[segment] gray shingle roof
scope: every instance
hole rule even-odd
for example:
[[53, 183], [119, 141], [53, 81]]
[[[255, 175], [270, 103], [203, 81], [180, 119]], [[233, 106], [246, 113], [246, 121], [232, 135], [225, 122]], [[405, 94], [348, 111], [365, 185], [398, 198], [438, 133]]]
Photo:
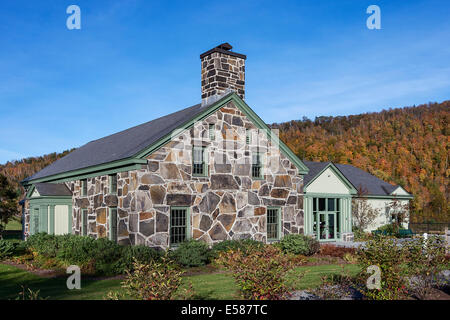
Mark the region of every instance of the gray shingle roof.
[[[357, 190], [361, 187], [367, 189], [369, 195], [389, 195], [399, 187], [390, 184], [362, 170], [351, 165], [337, 164], [333, 163], [338, 169], [350, 182]], [[312, 180], [317, 174], [327, 166], [331, 162], [315, 162], [303, 160], [303, 162], [310, 170], [308, 174], [304, 176], [304, 183], [306, 184]]]
[[35, 186], [40, 196], [72, 196], [72, 192], [70, 190], [65, 184], [61, 183], [36, 183]]
[[205, 110], [200, 103], [179, 111], [145, 123], [85, 144], [67, 155], [44, 168], [32, 176], [23, 181], [27, 181], [66, 172], [124, 159], [131, 157], [160, 139]]

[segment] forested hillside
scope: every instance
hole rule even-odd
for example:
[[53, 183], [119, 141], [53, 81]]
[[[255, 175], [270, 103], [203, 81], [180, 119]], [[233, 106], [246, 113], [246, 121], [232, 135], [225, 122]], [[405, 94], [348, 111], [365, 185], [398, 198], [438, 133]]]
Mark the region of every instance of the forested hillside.
[[[348, 116], [328, 117], [317, 117], [314, 121], [306, 119], [271, 125], [280, 130], [280, 136], [301, 159], [317, 161], [332, 161], [338, 163], [351, 164], [369, 172], [384, 180], [402, 186], [414, 195], [412, 220], [417, 221], [433, 220], [443, 222], [450, 222], [449, 203], [449, 156], [450, 134], [449, 122], [450, 114], [450, 100], [442, 103], [432, 103], [425, 105], [386, 110], [379, 112]], [[16, 188], [20, 188], [19, 181], [32, 174], [68, 153], [69, 150], [62, 153], [54, 153], [38, 157], [32, 157], [0, 165], [0, 173], [6, 176]]]
[[280, 138], [302, 159], [317, 161], [332, 161], [338, 163], [351, 164], [393, 184], [399, 184], [414, 195], [412, 219], [416, 221], [433, 220], [443, 222], [450, 221], [449, 206], [449, 153], [450, 131], [449, 125], [450, 111], [450, 100], [440, 103], [433, 103], [412, 107], [384, 110], [380, 112], [348, 116], [326, 117], [317, 117], [314, 121], [306, 119], [271, 125], [280, 130]]
[[7, 162], [6, 164], [0, 164], [0, 174], [1, 174], [7, 177], [11, 184], [18, 192], [22, 199], [23, 189], [20, 185], [20, 181], [21, 181], [27, 177], [32, 175], [43, 168], [72, 151], [73, 150], [67, 150], [61, 153], [53, 153], [41, 156], [25, 158], [20, 160]]

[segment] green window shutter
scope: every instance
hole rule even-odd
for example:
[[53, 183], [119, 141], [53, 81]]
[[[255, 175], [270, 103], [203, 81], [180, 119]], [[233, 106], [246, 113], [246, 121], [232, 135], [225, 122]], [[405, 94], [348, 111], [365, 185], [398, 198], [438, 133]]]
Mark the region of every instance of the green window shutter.
[[87, 213], [88, 215], [88, 210], [86, 209], [82, 209], [81, 215], [82, 214], [81, 218], [82, 222], [82, 235], [85, 236], [87, 235], [87, 222], [88, 218]]
[[113, 175], [109, 175], [109, 181], [110, 193], [112, 194], [116, 194], [117, 192], [117, 174], [111, 174]]
[[170, 230], [169, 234], [170, 238], [170, 246], [175, 246], [184, 241], [190, 238], [190, 222], [189, 207], [171, 207], [170, 212]]
[[110, 240], [117, 242], [117, 208], [115, 207], [110, 207], [109, 209], [109, 213], [110, 231], [109, 236]]
[[87, 179], [83, 179], [82, 181], [81, 179], [81, 195], [82, 197], [87, 196]]
[[246, 129], [246, 143], [247, 145], [251, 144], [251, 131], [250, 129]]

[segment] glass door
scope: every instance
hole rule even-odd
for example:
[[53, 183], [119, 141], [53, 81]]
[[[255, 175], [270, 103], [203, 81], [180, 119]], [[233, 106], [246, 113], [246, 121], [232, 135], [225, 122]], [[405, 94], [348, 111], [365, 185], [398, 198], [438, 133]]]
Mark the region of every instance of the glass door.
[[317, 239], [324, 241], [331, 241], [336, 240], [340, 238], [340, 198], [313, 198], [313, 232]]
[[319, 239], [322, 240], [335, 240], [337, 232], [336, 227], [336, 214], [333, 212], [321, 212], [323, 213], [319, 213]]

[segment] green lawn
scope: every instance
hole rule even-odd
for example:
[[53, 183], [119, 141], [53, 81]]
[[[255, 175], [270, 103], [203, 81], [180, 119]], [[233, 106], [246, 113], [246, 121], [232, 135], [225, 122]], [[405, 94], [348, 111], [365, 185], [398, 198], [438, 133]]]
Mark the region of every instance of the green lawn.
[[21, 231], [22, 230], [22, 226], [21, 219], [22, 218], [18, 217], [15, 216], [10, 219], [9, 220], [6, 226], [5, 230], [17, 230]]
[[[320, 265], [316, 266], [312, 266], [298, 267], [291, 272], [288, 276], [288, 281], [295, 281], [301, 273], [305, 272], [304, 277], [298, 283], [295, 287], [298, 290], [308, 289], [317, 287], [321, 284], [323, 275], [324, 276], [335, 274], [335, 275], [342, 274], [343, 271], [341, 265]], [[352, 264], [347, 264], [344, 268], [344, 272], [348, 273], [351, 276], [355, 276], [360, 270], [360, 266]]]
[[[81, 290], [68, 290], [66, 287], [66, 277], [58, 278], [43, 278], [13, 266], [0, 264], [0, 299], [15, 299], [21, 290], [21, 285], [25, 285], [32, 290], [40, 290], [40, 296], [50, 298], [48, 299], [86, 300], [103, 299], [107, 292], [120, 290], [120, 279], [91, 280], [82, 280], [81, 286]], [[221, 273], [209, 273], [185, 277], [185, 287], [191, 281], [195, 293], [194, 299], [239, 299], [238, 289], [230, 275]], [[337, 265], [323, 265], [319, 266], [297, 267], [289, 276], [289, 281], [293, 281], [300, 272], [307, 271], [307, 273], [296, 289], [312, 288], [318, 286], [321, 282], [321, 276], [334, 273], [337, 274], [341, 273], [341, 268]], [[351, 274], [356, 274], [359, 270], [358, 266], [352, 265], [347, 265], [346, 268]]]

